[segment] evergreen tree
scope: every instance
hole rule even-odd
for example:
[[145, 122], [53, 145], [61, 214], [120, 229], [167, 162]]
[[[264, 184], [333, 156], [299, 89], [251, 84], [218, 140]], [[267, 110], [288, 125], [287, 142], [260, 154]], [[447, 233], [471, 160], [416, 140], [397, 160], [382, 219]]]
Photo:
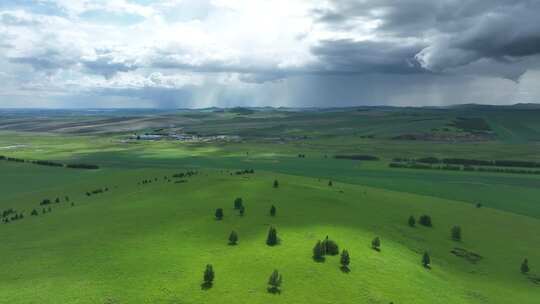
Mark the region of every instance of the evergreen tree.
[[425, 252], [424, 253], [422, 259], [422, 265], [427, 268], [430, 268], [431, 260], [429, 255], [427, 251]]
[[380, 251], [380, 248], [381, 244], [380, 239], [379, 237], [375, 237], [372, 241], [372, 243], [371, 244], [373, 249], [377, 251]]
[[328, 235], [322, 243], [325, 255], [335, 255], [339, 254], [339, 248], [337, 244], [337, 243], [332, 240], [331, 241], [328, 237]]
[[408, 224], [410, 227], [414, 227], [416, 223], [416, 221], [414, 217], [414, 216], [411, 215], [408, 220]]
[[266, 244], [270, 246], [273, 246], [278, 244], [278, 240], [277, 233], [276, 229], [274, 227], [270, 227], [268, 233]]
[[276, 208], [273, 204], [270, 209], [270, 214], [273, 218], [276, 214]]
[[530, 269], [528, 265], [528, 260], [529, 259], [525, 258], [522, 263], [521, 266], [521, 271], [523, 274], [527, 274], [530, 270]]
[[333, 186], [333, 182], [331, 180], [328, 182], [328, 186], [331, 186], [329, 187]]
[[349, 270], [350, 258], [349, 254], [347, 250], [343, 250], [341, 254], [340, 261], [340, 262], [342, 266], [342, 270]]
[[313, 249], [313, 259], [316, 261], [324, 261], [324, 254], [325, 254], [323, 246], [321, 241], [319, 239]]
[[37, 216], [38, 215], [38, 211], [35, 209], [33, 209], [33, 211], [31, 213], [32, 216]]
[[268, 291], [272, 293], [280, 293], [280, 291], [279, 287], [281, 286], [282, 282], [282, 277], [277, 270], [274, 270], [269, 279], [268, 282], [269, 288], [268, 286]]
[[279, 187], [279, 183], [277, 179], [275, 181], [274, 179], [273, 186], [274, 188], [278, 188]]
[[451, 236], [453, 240], [457, 241], [461, 241], [462, 237], [461, 232], [461, 228], [458, 226], [453, 226], [451, 230]]
[[243, 207], [243, 202], [242, 198], [236, 198], [234, 202], [234, 209], [238, 210], [238, 208], [239, 210], [242, 205]]
[[203, 286], [207, 287], [211, 287], [213, 283], [215, 276], [215, 274], [213, 268], [211, 264], [207, 264], [204, 273], [203, 279], [204, 281]]
[[238, 236], [236, 232], [234, 231], [233, 230], [230, 234], [229, 239], [229, 245], [237, 245], [238, 240]]
[[215, 216], [217, 220], [221, 220], [222, 219], [224, 215], [223, 210], [222, 208], [217, 208], [215, 212]]

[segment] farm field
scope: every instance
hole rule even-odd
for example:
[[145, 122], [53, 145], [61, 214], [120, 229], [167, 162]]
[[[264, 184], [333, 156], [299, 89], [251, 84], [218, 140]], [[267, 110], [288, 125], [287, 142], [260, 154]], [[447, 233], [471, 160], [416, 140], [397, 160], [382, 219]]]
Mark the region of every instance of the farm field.
[[[0, 184], [0, 211], [14, 210], [1, 218], [10, 222], [0, 224], [2, 271], [0, 293], [6, 303], [435, 303], [538, 303], [540, 292], [540, 174], [514, 172], [519, 169], [540, 170], [532, 165], [540, 161], [540, 110], [512, 108], [466, 106], [454, 108], [394, 108], [388, 107], [317, 110], [254, 109], [171, 111], [85, 113], [81, 112], [40, 112], [38, 122], [33, 112], [0, 111]], [[389, 165], [400, 157], [413, 164], [426, 157], [478, 160], [530, 161], [530, 167], [509, 166], [502, 172], [472, 170], [425, 169], [393, 168]], [[314, 244], [328, 237], [350, 253], [349, 271], [340, 270], [340, 256], [326, 255], [324, 262], [313, 260]], [[269, 274], [276, 269], [284, 277], [278, 294], [267, 292]], [[211, 288], [201, 288], [205, 265], [212, 264], [216, 276]], [[275, 247], [265, 244], [270, 227], [275, 227], [280, 242]], [[452, 239], [451, 229], [458, 225], [463, 233], [460, 241]], [[238, 245], [227, 245], [230, 231], [238, 232]], [[235, 198], [242, 198], [245, 214], [234, 209]], [[529, 262], [530, 272], [524, 275], [519, 269], [525, 257]], [[419, 224], [421, 215], [430, 216], [432, 228]], [[430, 269], [421, 266], [424, 252], [430, 254]], [[97, 169], [67, 168], [75, 164], [96, 165]], [[217, 221], [214, 211], [222, 207], [225, 217]], [[372, 249], [372, 239], [380, 237], [380, 250]], [[413, 228], [407, 223], [411, 215], [417, 220]], [[41, 165], [35, 161], [48, 161], [56, 165]], [[276, 216], [270, 216], [271, 205], [276, 207]], [[22, 213], [23, 218], [8, 220]], [[188, 176], [179, 173], [197, 172]]]

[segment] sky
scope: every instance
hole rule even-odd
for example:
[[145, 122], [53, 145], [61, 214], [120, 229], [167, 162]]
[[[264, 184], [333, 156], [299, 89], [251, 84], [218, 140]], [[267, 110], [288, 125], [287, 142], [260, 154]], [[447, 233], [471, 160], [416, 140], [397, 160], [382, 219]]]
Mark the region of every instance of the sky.
[[496, 104], [540, 103], [540, 0], [324, 0], [318, 1], [288, 0], [39, 0], [1, 0], [0, 5], [0, 108], [118, 108], [122, 107], [189, 108], [248, 106], [335, 107], [362, 105], [435, 106], [467, 103]]

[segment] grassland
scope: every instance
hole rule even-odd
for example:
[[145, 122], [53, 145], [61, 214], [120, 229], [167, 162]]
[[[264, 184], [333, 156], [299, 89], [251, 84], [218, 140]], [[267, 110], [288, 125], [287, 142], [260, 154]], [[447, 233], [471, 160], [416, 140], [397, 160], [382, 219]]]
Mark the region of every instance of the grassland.
[[[342, 112], [256, 112], [247, 116], [224, 113], [158, 114], [167, 117], [183, 116], [174, 122], [189, 131], [204, 134], [228, 133], [243, 136], [242, 143], [186, 143], [174, 141], [122, 142], [128, 132], [99, 132], [81, 135], [54, 128], [55, 118], [49, 118], [52, 129], [46, 132], [12, 129], [0, 132], [1, 155], [32, 159], [99, 164], [100, 170], [82, 170], [0, 161], [0, 210], [14, 208], [26, 217], [0, 226], [2, 270], [0, 293], [6, 303], [431, 303], [538, 303], [540, 287], [535, 280], [540, 277], [540, 201], [540, 176], [478, 172], [474, 173], [391, 169], [387, 166], [393, 157], [456, 156], [474, 158], [539, 160], [536, 123], [528, 114], [507, 119], [492, 111], [473, 109], [458, 113], [436, 110], [389, 110]], [[494, 138], [476, 142], [394, 140], [395, 135], [438, 131], [459, 117], [483, 117], [494, 131]], [[339, 257], [327, 257], [324, 263], [315, 263], [311, 257], [313, 244], [327, 235], [351, 253], [351, 272], [343, 273], [339, 268]], [[268, 277], [275, 268], [283, 274], [282, 294], [274, 295], [266, 291]], [[213, 264], [217, 277], [211, 290], [201, 290], [203, 266]], [[333, 159], [339, 153], [378, 155], [381, 160], [375, 162]], [[433, 228], [407, 226], [408, 217], [429, 214], [434, 222]], [[281, 243], [273, 248], [264, 244], [269, 226], [276, 226]], [[175, 183], [172, 174], [194, 169], [200, 173], [183, 183]], [[71, 200], [51, 204], [52, 211], [42, 215], [41, 200], [67, 197]], [[451, 253], [456, 247], [481, 256], [476, 262]], [[233, 199], [243, 197], [246, 213], [242, 218], [233, 209]], [[456, 224], [464, 230], [462, 242], [450, 239], [450, 228]], [[432, 259], [432, 270], [425, 269], [420, 262], [423, 251], [428, 251]], [[227, 238], [232, 229], [239, 233], [239, 245], [227, 246]], [[527, 276], [520, 273], [520, 262], [527, 256], [532, 270]], [[383, 248], [379, 253], [369, 247], [374, 236], [380, 236]], [[223, 207], [226, 215], [222, 221], [214, 220], [214, 209]], [[106, 186], [110, 191], [88, 197], [85, 192]], [[255, 174], [235, 175], [231, 171], [253, 167]], [[267, 215], [272, 204], [277, 207], [277, 217]], [[279, 180], [280, 188], [272, 188], [273, 179]], [[29, 216], [32, 209], [38, 209], [39, 216]], [[153, 179], [151, 184], [140, 184], [143, 179]], [[9, 117], [22, 123], [24, 117]], [[71, 121], [63, 116], [61, 125]]]

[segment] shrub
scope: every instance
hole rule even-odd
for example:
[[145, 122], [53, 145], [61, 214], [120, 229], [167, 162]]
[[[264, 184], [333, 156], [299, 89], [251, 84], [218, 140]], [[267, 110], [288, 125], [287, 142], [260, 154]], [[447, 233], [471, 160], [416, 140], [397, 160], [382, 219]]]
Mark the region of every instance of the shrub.
[[270, 209], [270, 216], [272, 216], [272, 217], [276, 215], [276, 208], [273, 204]]
[[461, 228], [458, 226], [453, 226], [451, 230], [451, 236], [453, 240], [457, 241], [461, 241], [462, 237], [461, 232]]
[[234, 201], [234, 209], [238, 210], [243, 205], [243, 201], [242, 198], [236, 198]]
[[217, 220], [221, 220], [222, 219], [224, 215], [223, 210], [222, 208], [217, 208], [215, 212], [215, 216]]
[[279, 187], [279, 183], [278, 180], [274, 180], [273, 185], [274, 188], [278, 188]]
[[431, 260], [429, 255], [427, 251], [425, 252], [424, 253], [422, 259], [422, 265], [427, 268], [430, 268]]
[[273, 293], [280, 293], [280, 291], [279, 287], [281, 286], [282, 282], [282, 277], [277, 270], [274, 270], [269, 279], [268, 282], [269, 287], [268, 288], [268, 292]]
[[411, 215], [408, 220], [408, 225], [411, 227], [415, 227], [416, 222], [415, 218]]
[[337, 244], [337, 243], [332, 240], [331, 241], [328, 237], [328, 235], [322, 243], [325, 254], [330, 255], [335, 255], [339, 254], [339, 248]]
[[269, 229], [267, 238], [266, 243], [267, 245], [272, 246], [277, 245], [279, 241], [278, 238], [276, 229], [274, 227], [270, 227]]
[[419, 222], [420, 224], [427, 227], [432, 227], [432, 221], [430, 216], [426, 215], [422, 215], [421, 217], [420, 215]]
[[349, 270], [350, 258], [349, 254], [347, 250], [343, 250], [340, 257], [340, 262], [342, 270], [347, 271]]
[[325, 254], [323, 246], [321, 241], [319, 239], [315, 245], [313, 249], [313, 259], [316, 261], [324, 261], [324, 254]]
[[229, 239], [229, 245], [237, 245], [238, 240], [238, 236], [236, 232], [234, 231], [233, 230], [230, 234]]
[[381, 244], [380, 239], [379, 237], [375, 237], [372, 241], [371, 244], [373, 249], [377, 251], [380, 251], [380, 248]]
[[207, 287], [211, 287], [213, 283], [215, 276], [215, 274], [213, 268], [211, 264], [207, 264], [204, 272], [203, 279], [203, 285]]
[[529, 259], [525, 258], [522, 263], [520, 268], [522, 273], [525, 274], [527, 274], [530, 270], [529, 266], [528, 265], [528, 260]]

